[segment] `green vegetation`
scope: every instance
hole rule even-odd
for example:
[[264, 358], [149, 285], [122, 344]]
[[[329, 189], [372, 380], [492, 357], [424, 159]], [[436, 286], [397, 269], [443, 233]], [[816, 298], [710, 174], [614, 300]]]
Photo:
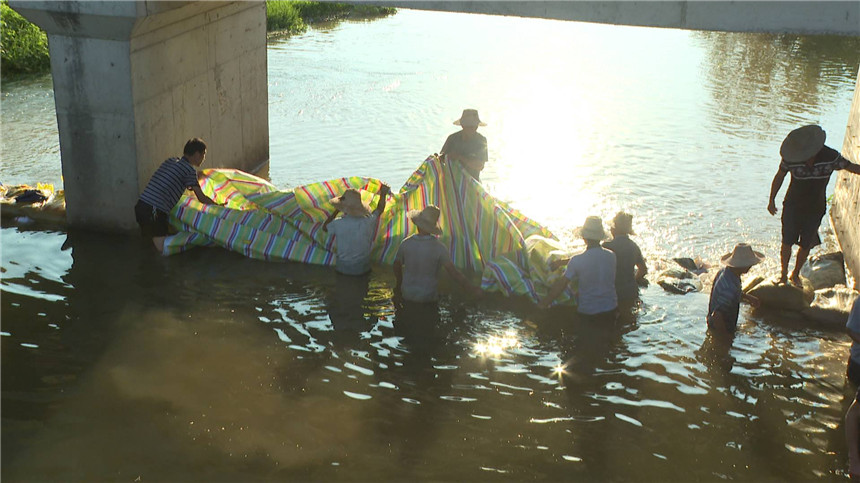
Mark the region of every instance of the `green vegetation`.
[[342, 3], [321, 2], [301, 0], [267, 0], [267, 31], [283, 34], [290, 34], [301, 33], [307, 30], [308, 24], [345, 19], [363, 19], [387, 16], [396, 12], [396, 8], [361, 5], [353, 5]]
[[50, 61], [46, 33], [25, 19], [12, 9], [5, 0], [0, 3], [0, 70], [3, 76], [40, 73], [48, 71], [50, 67]]
[[[6, 0], [1, 0], [0, 8], [0, 71], [4, 77], [43, 73], [50, 71], [50, 61], [46, 33], [38, 27], [21, 16], [10, 7]], [[321, 22], [353, 18], [374, 18], [390, 15], [396, 12], [395, 8], [297, 0], [267, 0], [267, 30], [282, 35], [289, 35], [306, 31], [309, 24]]]

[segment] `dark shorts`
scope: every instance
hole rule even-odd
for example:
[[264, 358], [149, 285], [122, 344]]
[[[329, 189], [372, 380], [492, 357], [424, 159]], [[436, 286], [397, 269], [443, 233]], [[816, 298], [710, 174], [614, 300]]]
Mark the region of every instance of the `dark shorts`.
[[142, 237], [160, 237], [168, 235], [168, 214], [160, 211], [148, 204], [139, 200], [135, 207], [135, 215], [137, 223], [140, 225]]
[[801, 248], [810, 249], [822, 243], [817, 232], [825, 212], [804, 212], [799, 210], [784, 206], [782, 217], [782, 243], [785, 245], [799, 245]]

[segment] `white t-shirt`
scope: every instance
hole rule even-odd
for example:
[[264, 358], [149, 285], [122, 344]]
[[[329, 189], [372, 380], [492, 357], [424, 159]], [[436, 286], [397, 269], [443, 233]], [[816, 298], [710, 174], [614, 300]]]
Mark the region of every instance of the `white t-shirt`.
[[580, 313], [589, 315], [607, 312], [617, 308], [617, 297], [615, 288], [616, 256], [612, 251], [599, 247], [588, 248], [585, 252], [571, 258], [564, 273], [565, 277], [572, 281], [578, 280], [578, 294], [577, 299], [578, 309]]
[[394, 260], [403, 264], [403, 273], [401, 287], [401, 293], [404, 300], [416, 302], [432, 302], [437, 300], [438, 271], [450, 258], [447, 247], [434, 236], [430, 235], [419, 235], [415, 234], [405, 239], [399, 247]]
[[[854, 302], [847, 321], [846, 326], [850, 331], [860, 335], [860, 296]], [[856, 363], [860, 364], [860, 344], [853, 342], [850, 349], [850, 358]]]
[[336, 270], [341, 273], [351, 275], [360, 275], [370, 271], [370, 257], [377, 226], [378, 216], [375, 212], [365, 217], [360, 217], [345, 215], [331, 222], [328, 226], [328, 232], [335, 236], [336, 250]]

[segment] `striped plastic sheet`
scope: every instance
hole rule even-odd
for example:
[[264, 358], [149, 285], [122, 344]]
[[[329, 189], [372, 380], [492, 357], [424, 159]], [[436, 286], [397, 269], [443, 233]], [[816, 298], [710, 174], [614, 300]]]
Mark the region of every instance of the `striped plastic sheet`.
[[[441, 241], [449, 248], [453, 263], [466, 273], [481, 274], [481, 286], [484, 291], [499, 292], [509, 296], [524, 296], [535, 302], [561, 274], [548, 269], [549, 262], [564, 255], [564, 248], [549, 231], [504, 202], [493, 197], [457, 163], [447, 163], [432, 155], [413, 173], [398, 193], [389, 194], [385, 210], [380, 217], [371, 259], [379, 264], [392, 265], [400, 242], [418, 230], [407, 218], [409, 210], [419, 210], [433, 203], [440, 208]], [[185, 195], [170, 214], [170, 222], [179, 233], [166, 238], [163, 255], [176, 254], [196, 246], [219, 246], [255, 259], [275, 261], [287, 260], [322, 265], [333, 265], [335, 261], [334, 237], [322, 229], [323, 222], [335, 208], [328, 201], [350, 188], [358, 189], [364, 201], [375, 207], [382, 182], [374, 178], [347, 177], [301, 186], [285, 191], [258, 177], [233, 169], [210, 169], [204, 171], [201, 186], [206, 194], [226, 206], [201, 204], [194, 195]], [[558, 303], [573, 303], [568, 291], [559, 298]]]

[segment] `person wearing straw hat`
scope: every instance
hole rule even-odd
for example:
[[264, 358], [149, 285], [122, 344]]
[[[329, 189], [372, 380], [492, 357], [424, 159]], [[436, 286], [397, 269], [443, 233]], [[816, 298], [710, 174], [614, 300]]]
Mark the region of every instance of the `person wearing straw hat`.
[[612, 251], [616, 256], [616, 265], [615, 286], [619, 304], [627, 305], [639, 298], [639, 284], [644, 282], [647, 271], [647, 266], [638, 245], [628, 237], [635, 234], [632, 227], [632, 215], [622, 211], [617, 213], [612, 221], [610, 229], [613, 238], [609, 241], [603, 243], [603, 247]]
[[480, 120], [477, 109], [465, 109], [459, 119], [452, 124], [461, 126], [462, 130], [449, 135], [440, 152], [443, 157], [447, 156], [448, 160], [461, 163], [465, 170], [476, 180], [480, 180], [480, 174], [488, 160], [487, 138], [477, 132], [478, 126], [487, 126]]
[[396, 283], [394, 291], [396, 303], [403, 302], [415, 304], [435, 304], [438, 297], [437, 290], [439, 269], [444, 267], [448, 274], [464, 287], [476, 294], [480, 294], [480, 289], [471, 285], [467, 279], [453, 264], [447, 247], [436, 237], [442, 233], [439, 223], [440, 211], [436, 205], [430, 205], [419, 211], [414, 209], [408, 213], [408, 218], [417, 227], [418, 233], [410, 236], [403, 240], [397, 250], [393, 267]]
[[782, 242], [780, 254], [781, 272], [777, 283], [785, 283], [793, 245], [799, 245], [795, 267], [790, 278], [792, 284], [800, 286], [800, 272], [809, 254], [810, 250], [821, 243], [817, 230], [826, 211], [826, 188], [833, 170], [845, 170], [855, 174], [860, 174], [860, 165], [851, 163], [837, 151], [825, 145], [826, 133], [819, 125], [807, 125], [791, 131], [784, 140], [780, 148], [781, 161], [776, 174], [773, 178], [767, 211], [774, 216], [777, 212], [775, 198], [782, 185], [786, 175], [791, 172], [791, 181], [783, 201], [782, 226]]
[[[335, 271], [345, 275], [364, 275], [370, 271], [370, 257], [378, 220], [385, 208], [387, 199], [390, 189], [388, 185], [382, 184], [379, 193], [380, 199], [375, 210], [371, 212], [370, 207], [362, 201], [360, 192], [353, 188], [348, 189], [340, 196], [329, 200], [335, 209], [323, 224], [323, 230], [329, 232], [335, 237], [336, 251]], [[335, 219], [339, 212], [343, 212], [344, 216]]]
[[570, 282], [578, 281], [578, 290], [576, 296], [578, 313], [587, 320], [613, 321], [617, 313], [617, 297], [615, 285], [616, 263], [616, 255], [611, 251], [602, 247], [601, 243], [606, 237], [601, 217], [589, 216], [581, 227], [576, 230], [586, 243], [586, 250], [570, 259], [564, 274], [550, 289], [547, 295], [538, 302], [538, 308], [547, 308], [567, 287]]
[[721, 263], [725, 266], [717, 274], [714, 280], [709, 302], [707, 321], [708, 329], [731, 333], [736, 329], [740, 303], [742, 300], [747, 302], [754, 307], [759, 307], [759, 300], [755, 297], [742, 292], [741, 276], [749, 271], [751, 267], [761, 262], [765, 258], [762, 253], [754, 251], [750, 245], [745, 243], [738, 243], [731, 252], [721, 257]]

